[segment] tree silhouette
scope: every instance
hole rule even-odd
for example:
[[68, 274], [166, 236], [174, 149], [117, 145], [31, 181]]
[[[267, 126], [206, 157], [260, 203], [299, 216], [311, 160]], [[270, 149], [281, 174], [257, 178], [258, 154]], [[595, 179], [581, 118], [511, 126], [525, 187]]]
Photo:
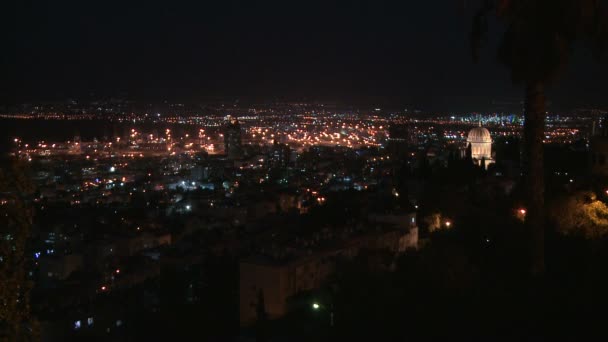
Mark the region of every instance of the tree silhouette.
[[591, 191], [580, 191], [573, 194], [559, 198], [548, 206], [548, 215], [555, 221], [556, 227], [559, 232], [564, 234], [581, 235], [590, 239], [601, 239], [608, 236], [608, 206], [603, 202], [597, 199], [597, 196]]
[[27, 258], [25, 254], [27, 240], [29, 236], [31, 224], [31, 213], [24, 196], [32, 193], [32, 188], [21, 167], [16, 163], [2, 161], [0, 171], [0, 300], [0, 340], [7, 341], [21, 341], [36, 340], [38, 332], [37, 326], [30, 313], [30, 291], [32, 284], [27, 280], [26, 273]]
[[258, 296], [256, 304], [256, 319], [255, 326], [256, 342], [262, 342], [267, 340], [267, 333], [268, 315], [266, 310], [263, 291], [260, 289], [258, 292]]
[[603, 57], [607, 41], [608, 24], [605, 7], [602, 1], [596, 0], [484, 0], [473, 18], [472, 39], [473, 60], [478, 60], [480, 48], [486, 40], [488, 29], [487, 18], [492, 12], [506, 26], [498, 50], [498, 60], [510, 69], [513, 82], [525, 86], [525, 112], [523, 165], [525, 194], [528, 213], [526, 217], [526, 226], [531, 235], [531, 270], [534, 275], [544, 273], [544, 189], [543, 166], [543, 143], [545, 120], [545, 87], [556, 81], [567, 64], [570, 53], [576, 43], [588, 43], [596, 57]]

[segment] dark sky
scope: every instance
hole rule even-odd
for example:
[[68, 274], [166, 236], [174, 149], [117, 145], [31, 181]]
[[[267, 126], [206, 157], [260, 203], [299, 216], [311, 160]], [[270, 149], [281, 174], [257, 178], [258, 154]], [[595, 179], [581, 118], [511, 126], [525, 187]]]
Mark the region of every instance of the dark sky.
[[[125, 94], [136, 100], [198, 101], [210, 96], [249, 97], [261, 99], [310, 99], [362, 103], [396, 103], [443, 110], [487, 110], [495, 103], [520, 101], [520, 88], [511, 85], [508, 72], [496, 63], [495, 52], [490, 45], [479, 64], [473, 64], [470, 57], [468, 36], [473, 8], [464, 9], [462, 0], [340, 1], [239, 1], [235, 0], [186, 2], [174, 1], [85, 1], [71, 2], [55, 1], [15, 1], [2, 11], [2, 33], [0, 96], [2, 103], [77, 98], [93, 93], [99, 96], [114, 96]], [[552, 94], [554, 107], [608, 105], [607, 91], [608, 67], [595, 64], [585, 52], [576, 54], [569, 70]]]

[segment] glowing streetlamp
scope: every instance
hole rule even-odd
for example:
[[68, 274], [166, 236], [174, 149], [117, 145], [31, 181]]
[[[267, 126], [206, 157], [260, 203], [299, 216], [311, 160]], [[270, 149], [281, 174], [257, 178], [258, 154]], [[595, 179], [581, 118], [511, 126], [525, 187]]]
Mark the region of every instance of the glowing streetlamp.
[[[329, 307], [330, 321], [330, 326], [333, 327], [334, 325], [334, 314], [333, 305], [332, 303]], [[312, 308], [314, 311], [318, 311], [322, 309], [321, 305], [319, 303], [315, 302], [312, 303]], [[327, 309], [327, 308], [328, 307], [324, 308]]]
[[526, 217], [527, 211], [525, 208], [521, 208], [516, 211], [517, 215], [516, 213], [517, 218], [523, 222], [523, 220], [524, 222]]
[[450, 228], [452, 224], [451, 221], [446, 221], [445, 224], [447, 228]]

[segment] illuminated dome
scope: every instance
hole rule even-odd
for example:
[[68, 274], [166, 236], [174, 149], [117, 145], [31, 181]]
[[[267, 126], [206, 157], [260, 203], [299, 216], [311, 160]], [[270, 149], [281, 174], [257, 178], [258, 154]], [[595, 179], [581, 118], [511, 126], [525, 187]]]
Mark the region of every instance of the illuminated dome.
[[492, 143], [492, 139], [490, 133], [486, 128], [482, 127], [478, 127], [471, 129], [468, 135], [467, 142], [470, 143]]
[[467, 139], [467, 144], [469, 144], [471, 148], [471, 156], [475, 163], [486, 168], [492, 162], [492, 139], [489, 131], [481, 125], [470, 130]]

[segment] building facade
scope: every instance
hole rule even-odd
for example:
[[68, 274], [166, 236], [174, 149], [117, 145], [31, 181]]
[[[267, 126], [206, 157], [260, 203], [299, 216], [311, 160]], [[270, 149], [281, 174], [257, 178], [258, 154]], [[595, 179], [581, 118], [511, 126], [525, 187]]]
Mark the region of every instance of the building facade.
[[227, 119], [228, 122], [225, 128], [224, 133], [224, 144], [225, 152], [229, 158], [240, 158], [243, 154], [242, 145], [241, 128], [240, 124], [237, 119], [229, 117]]
[[350, 259], [358, 255], [361, 250], [389, 251], [395, 253], [400, 253], [411, 248], [417, 248], [418, 242], [418, 230], [415, 220], [415, 214], [395, 216], [377, 216], [370, 218], [373, 222], [389, 224], [397, 229], [368, 234], [352, 238], [338, 246], [318, 251], [310, 251], [299, 257], [288, 260], [278, 260], [268, 257], [256, 256], [240, 261], [240, 276], [239, 282], [240, 302], [240, 326], [247, 326], [254, 323], [261, 305], [268, 318], [273, 319], [280, 318], [288, 312], [290, 307], [289, 303], [290, 299], [303, 292], [319, 289], [334, 270], [337, 261], [341, 259]]

